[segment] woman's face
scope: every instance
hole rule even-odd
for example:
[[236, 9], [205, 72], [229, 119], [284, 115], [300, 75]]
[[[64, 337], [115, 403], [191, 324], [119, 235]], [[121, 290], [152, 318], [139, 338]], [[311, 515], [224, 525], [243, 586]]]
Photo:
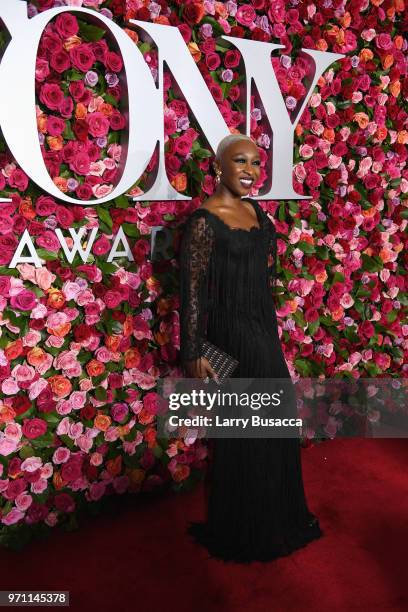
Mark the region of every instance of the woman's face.
[[225, 186], [231, 192], [235, 195], [244, 196], [248, 194], [252, 186], [258, 179], [260, 175], [260, 156], [256, 144], [248, 140], [241, 139], [231, 144], [223, 151], [220, 159], [213, 164], [217, 170], [221, 170], [220, 184]]

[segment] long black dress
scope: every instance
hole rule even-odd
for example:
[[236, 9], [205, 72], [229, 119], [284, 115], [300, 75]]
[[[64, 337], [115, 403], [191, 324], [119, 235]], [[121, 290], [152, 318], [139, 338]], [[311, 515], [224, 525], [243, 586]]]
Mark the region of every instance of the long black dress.
[[[238, 359], [240, 364], [232, 377], [290, 378], [280, 342], [271, 286], [276, 276], [276, 232], [273, 224], [256, 200], [248, 199], [255, 209], [259, 225], [248, 230], [231, 228], [218, 215], [200, 207], [190, 215], [185, 224], [180, 249], [180, 346], [182, 363], [200, 356], [200, 338], [204, 337]], [[207, 519], [205, 523], [191, 523], [188, 532], [200, 543], [206, 547], [211, 556], [227, 561], [248, 562], [254, 560], [267, 561], [290, 553], [322, 535], [317, 518], [308, 510], [303, 487], [299, 438], [224, 438], [213, 440]], [[273, 254], [272, 266], [268, 260], [268, 254]]]

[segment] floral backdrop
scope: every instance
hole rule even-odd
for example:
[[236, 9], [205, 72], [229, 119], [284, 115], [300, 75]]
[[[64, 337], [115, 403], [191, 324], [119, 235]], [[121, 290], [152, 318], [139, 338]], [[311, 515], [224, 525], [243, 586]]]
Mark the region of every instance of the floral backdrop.
[[[0, 196], [13, 199], [0, 205], [0, 543], [7, 545], [60, 524], [74, 526], [81, 507], [96, 505], [111, 494], [152, 490], [167, 483], [177, 490], [192, 486], [202, 474], [208, 452], [202, 441], [157, 440], [155, 424], [157, 408], [156, 384], [159, 377], [180, 374], [178, 361], [179, 335], [177, 280], [178, 225], [215, 189], [211, 152], [170, 73], [164, 75], [166, 168], [173, 187], [193, 197], [192, 201], [136, 202], [131, 197], [143, 193], [156, 162], [155, 156], [128, 195], [98, 206], [97, 199], [110, 193], [118, 179], [122, 137], [126, 129], [122, 57], [101, 27], [66, 12], [50, 22], [39, 44], [35, 78], [38, 133], [45, 166], [59, 190], [81, 200], [95, 199], [95, 206], [66, 205], [40, 191], [17, 165], [3, 141], [0, 145]], [[278, 280], [275, 297], [285, 355], [293, 377], [405, 377], [408, 336], [406, 278], [407, 172], [406, 48], [403, 0], [246, 1], [38, 0], [26, 5], [30, 17], [56, 6], [91, 7], [120, 24], [143, 53], [153, 75], [157, 76], [157, 49], [126, 22], [130, 18], [178, 27], [230, 130], [245, 131], [240, 53], [216, 44], [222, 34], [285, 45], [271, 59], [289, 114], [306, 93], [307, 63], [298, 53], [300, 47], [345, 54], [322, 75], [295, 130], [294, 182], [297, 193], [312, 196], [306, 201], [262, 201], [278, 230]], [[67, 230], [100, 228], [86, 264], [77, 254], [70, 265], [53, 230], [60, 228], [72, 246]], [[265, 179], [271, 136], [260, 101], [252, 95], [251, 133], [262, 151], [262, 175], [252, 194], [255, 198]], [[154, 225], [170, 227], [174, 239], [169, 259], [150, 261], [150, 231]], [[15, 270], [8, 267], [24, 230], [28, 229], [43, 265], [19, 264]], [[113, 237], [122, 225], [135, 259], [106, 261]], [[310, 436], [327, 431], [328, 423], [319, 423]], [[5, 30], [0, 37], [2, 50], [8, 42]]]

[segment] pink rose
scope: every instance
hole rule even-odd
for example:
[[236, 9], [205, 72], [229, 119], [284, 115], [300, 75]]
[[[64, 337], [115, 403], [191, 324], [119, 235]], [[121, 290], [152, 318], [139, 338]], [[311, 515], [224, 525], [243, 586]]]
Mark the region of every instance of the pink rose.
[[14, 508], [4, 516], [2, 517], [1, 522], [5, 525], [10, 525], [14, 524], [18, 522], [24, 518], [24, 513], [19, 510], [20, 509]]
[[65, 96], [67, 97], [64, 97], [60, 104], [58, 109], [62, 117], [66, 119], [70, 119], [72, 115], [74, 106], [73, 100], [69, 96]]
[[47, 106], [50, 110], [58, 110], [63, 101], [64, 97], [63, 92], [57, 84], [53, 83], [45, 83], [42, 87], [40, 93], [40, 101]]
[[21, 511], [22, 512], [26, 511], [30, 506], [31, 505], [33, 500], [32, 496], [26, 493], [22, 493], [16, 497], [15, 502], [17, 509]]
[[122, 296], [121, 295], [118, 291], [110, 290], [108, 291], [107, 291], [103, 298], [103, 300], [108, 308], [111, 309], [115, 308], [120, 304], [122, 300]]
[[74, 172], [79, 175], [87, 175], [90, 169], [90, 160], [88, 155], [84, 152], [78, 152], [75, 156], [73, 160], [70, 164], [70, 169]]
[[44, 59], [37, 57], [36, 62], [35, 75], [35, 79], [40, 82], [42, 82], [49, 76], [50, 72], [48, 61]]
[[74, 67], [83, 72], [87, 72], [92, 67], [96, 60], [90, 44], [83, 43], [70, 49], [70, 55], [72, 63]]
[[129, 411], [127, 405], [124, 403], [115, 403], [112, 407], [111, 411], [111, 415], [114, 420], [118, 422], [123, 422], [128, 414]]
[[393, 42], [391, 37], [389, 33], [381, 33], [376, 37], [375, 41], [376, 45], [379, 49], [386, 50], [391, 49], [393, 45]]
[[19, 310], [28, 311], [32, 310], [36, 304], [37, 299], [36, 295], [32, 292], [25, 289], [18, 294], [12, 297], [10, 301], [12, 307]]
[[86, 118], [89, 127], [89, 131], [92, 136], [96, 137], [100, 137], [104, 136], [108, 133], [109, 129], [109, 121], [107, 117], [103, 114], [99, 112], [95, 112], [93, 113], [89, 113]]
[[64, 463], [68, 460], [71, 454], [70, 450], [68, 448], [64, 447], [59, 447], [54, 453], [52, 459], [55, 464], [59, 464]]
[[34, 439], [39, 437], [45, 434], [47, 430], [47, 423], [43, 419], [35, 418], [30, 419], [24, 419], [23, 430], [23, 435], [29, 439]]
[[61, 247], [60, 243], [57, 237], [54, 232], [47, 230], [40, 236], [36, 238], [36, 244], [40, 247], [52, 252], [57, 252]]
[[10, 454], [15, 452], [17, 448], [17, 442], [6, 438], [2, 438], [1, 440], [0, 438], [0, 455], [7, 456]]
[[23, 192], [27, 189], [28, 183], [28, 177], [23, 171], [18, 168], [16, 168], [11, 174], [9, 178], [9, 185], [18, 189], [18, 191]]
[[256, 13], [254, 9], [251, 5], [241, 5], [238, 9], [235, 16], [237, 22], [244, 26], [249, 27], [254, 21], [256, 17]]
[[36, 269], [35, 274], [36, 281], [38, 285], [41, 289], [45, 291], [49, 289], [56, 278], [56, 276], [50, 272], [47, 268], [43, 267]]
[[11, 285], [10, 278], [9, 276], [0, 276], [0, 295], [8, 298]]
[[56, 208], [56, 202], [52, 197], [48, 196], [41, 196], [36, 200], [35, 207], [36, 213], [41, 216], [48, 216], [55, 212]]
[[64, 132], [65, 128], [65, 121], [58, 117], [53, 116], [49, 116], [47, 119], [47, 132], [52, 136], [58, 136], [62, 134]]
[[221, 60], [218, 54], [216, 53], [210, 53], [206, 55], [206, 62], [207, 66], [210, 71], [213, 71], [220, 66], [221, 62]]
[[101, 198], [105, 197], [111, 193], [113, 189], [113, 185], [95, 185], [92, 190], [96, 198]]

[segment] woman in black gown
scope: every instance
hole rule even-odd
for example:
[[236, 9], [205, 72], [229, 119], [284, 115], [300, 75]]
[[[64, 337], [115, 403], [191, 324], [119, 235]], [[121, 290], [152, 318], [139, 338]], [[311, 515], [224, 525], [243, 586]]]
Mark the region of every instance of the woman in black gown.
[[[217, 175], [218, 186], [213, 196], [191, 214], [185, 224], [180, 251], [180, 344], [182, 365], [187, 376], [193, 378], [213, 377], [214, 373], [207, 359], [200, 356], [200, 338], [204, 337], [240, 361], [232, 377], [290, 378], [280, 342], [271, 285], [276, 275], [276, 235], [274, 225], [257, 202], [244, 197], [259, 177], [260, 163], [258, 148], [250, 138], [240, 134], [227, 136], [219, 144], [214, 165]], [[299, 438], [218, 438], [213, 440], [207, 519], [205, 523], [190, 523], [189, 533], [215, 557], [226, 561], [249, 562], [254, 560], [267, 561], [290, 553], [322, 535], [317, 519], [308, 509], [303, 488]], [[273, 255], [272, 266], [269, 261], [269, 254]]]

